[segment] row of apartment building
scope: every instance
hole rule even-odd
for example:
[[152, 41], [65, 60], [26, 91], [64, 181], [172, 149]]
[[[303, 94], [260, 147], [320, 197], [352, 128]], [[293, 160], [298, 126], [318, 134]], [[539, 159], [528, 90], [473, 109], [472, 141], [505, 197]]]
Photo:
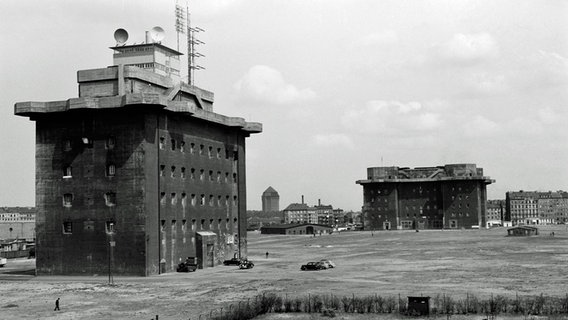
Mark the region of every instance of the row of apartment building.
[[282, 212], [284, 223], [289, 224], [306, 223], [332, 226], [343, 225], [352, 221], [352, 214], [346, 214], [343, 209], [334, 209], [332, 205], [325, 205], [321, 203], [321, 199], [318, 199], [318, 205], [310, 206], [304, 202], [304, 197], [303, 195], [301, 203], [293, 203], [287, 206]]

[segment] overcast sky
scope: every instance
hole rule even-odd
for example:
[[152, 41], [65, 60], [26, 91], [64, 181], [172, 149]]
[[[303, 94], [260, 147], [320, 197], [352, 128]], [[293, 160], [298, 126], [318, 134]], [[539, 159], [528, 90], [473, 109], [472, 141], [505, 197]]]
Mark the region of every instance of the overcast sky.
[[[196, 73], [196, 86], [215, 92], [214, 112], [263, 123], [264, 131], [247, 139], [247, 208], [261, 210], [261, 193], [270, 185], [280, 193], [280, 209], [304, 197], [310, 206], [320, 201], [347, 210], [361, 210], [363, 188], [354, 181], [366, 178], [366, 167], [383, 166], [419, 167], [473, 162], [497, 183], [488, 186], [488, 199], [504, 199], [507, 190], [568, 190], [568, 1], [538, 0], [487, 1], [265, 0], [195, 0], [190, 3], [193, 24], [207, 30], [198, 37], [206, 43], [198, 48], [205, 57], [197, 62], [207, 69]], [[77, 96], [76, 71], [111, 66], [114, 29], [125, 28], [130, 34], [129, 44], [144, 41], [144, 31], [160, 25], [167, 32], [163, 43], [175, 49], [174, 1], [124, 0], [91, 1], [83, 0], [2, 0], [0, 15], [1, 57], [0, 88], [0, 206], [35, 205], [35, 123], [12, 114], [15, 102], [63, 100]]]

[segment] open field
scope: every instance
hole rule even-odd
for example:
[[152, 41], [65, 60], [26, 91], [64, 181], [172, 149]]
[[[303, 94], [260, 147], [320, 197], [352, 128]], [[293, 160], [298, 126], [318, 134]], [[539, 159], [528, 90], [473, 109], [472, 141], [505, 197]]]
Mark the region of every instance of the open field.
[[[186, 274], [173, 273], [146, 278], [115, 277], [115, 286], [107, 286], [107, 277], [39, 277], [0, 274], [0, 319], [150, 319], [157, 314], [162, 319], [195, 319], [215, 309], [225, 308], [264, 292], [274, 292], [282, 295], [301, 296], [309, 294], [360, 295], [425, 295], [434, 296], [444, 294], [462, 298], [468, 293], [481, 297], [493, 295], [536, 295], [565, 296], [568, 292], [568, 277], [566, 271], [568, 260], [568, 232], [565, 226], [540, 227], [541, 235], [534, 237], [506, 237], [506, 229], [455, 231], [396, 231], [372, 232], [345, 232], [317, 237], [249, 234], [249, 258], [255, 262], [255, 269], [247, 270], [221, 266]], [[302, 263], [328, 257], [337, 264], [337, 268], [320, 271], [303, 272], [298, 269]], [[27, 265], [32, 267], [33, 260], [12, 261], [24, 270]], [[53, 312], [54, 300], [61, 297], [61, 312]], [[554, 237], [549, 235], [552, 230], [556, 233]], [[268, 250], [269, 258], [264, 257]]]

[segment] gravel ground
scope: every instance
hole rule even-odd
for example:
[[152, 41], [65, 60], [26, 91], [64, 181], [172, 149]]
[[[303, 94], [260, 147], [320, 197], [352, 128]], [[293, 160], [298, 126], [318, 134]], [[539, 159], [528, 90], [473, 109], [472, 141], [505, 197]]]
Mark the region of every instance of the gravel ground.
[[[565, 226], [540, 227], [541, 235], [533, 237], [506, 237], [506, 229], [414, 232], [404, 231], [363, 232], [343, 232], [315, 237], [305, 236], [261, 235], [257, 232], [248, 233], [249, 258], [255, 262], [255, 268], [248, 270], [220, 266], [191, 273], [173, 273], [144, 278], [136, 277], [114, 277], [115, 285], [108, 285], [108, 277], [35, 277], [23, 274], [10, 274], [14, 269], [23, 270], [34, 268], [34, 260], [10, 260], [8, 265], [0, 271], [0, 319], [151, 319], [157, 314], [161, 319], [198, 319], [200, 315], [208, 315], [211, 311], [236, 307], [238, 302], [251, 298], [262, 292], [273, 292], [286, 296], [316, 294], [353, 295], [417, 295], [434, 296], [443, 294], [459, 297], [471, 294], [481, 297], [492, 295], [538, 295], [565, 296], [568, 292], [568, 279], [565, 272], [568, 259], [568, 232]], [[319, 271], [304, 272], [299, 270], [301, 264], [323, 258], [331, 259], [337, 264], [337, 268]], [[61, 311], [53, 311], [56, 297], [61, 297]], [[549, 235], [552, 230], [556, 233], [554, 237]], [[269, 258], [264, 257], [268, 250]]]

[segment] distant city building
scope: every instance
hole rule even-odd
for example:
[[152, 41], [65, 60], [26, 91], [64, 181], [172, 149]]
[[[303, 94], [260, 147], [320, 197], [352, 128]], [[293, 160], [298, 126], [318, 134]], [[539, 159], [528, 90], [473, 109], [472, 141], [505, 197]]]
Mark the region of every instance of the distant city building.
[[309, 206], [304, 203], [292, 203], [286, 207], [283, 211], [284, 219], [285, 224], [300, 223], [318, 224], [318, 217], [314, 208]]
[[325, 205], [321, 203], [321, 199], [318, 199], [318, 204], [312, 207], [304, 203], [304, 198], [302, 195], [302, 203], [292, 203], [283, 210], [284, 223], [307, 223], [332, 226], [343, 225], [349, 222], [349, 216], [345, 216], [343, 209], [334, 209], [332, 205]]
[[278, 192], [270, 186], [263, 193], [261, 197], [262, 203], [262, 211], [265, 212], [276, 212], [280, 211], [279, 208], [279, 200], [280, 198]]
[[552, 192], [524, 191], [515, 191], [507, 192], [505, 201], [506, 209], [505, 209], [507, 220], [512, 222], [513, 225], [532, 225], [553, 224], [564, 223], [568, 222], [568, 192], [562, 191]]
[[505, 209], [505, 200], [488, 200], [486, 208], [486, 217], [485, 219], [486, 223], [486, 227], [499, 226], [503, 226], [503, 222]]
[[322, 205], [320, 199], [318, 199], [318, 205], [314, 206], [315, 211], [318, 218], [318, 224], [325, 225], [334, 225], [335, 223], [335, 217], [333, 211], [333, 206], [331, 205]]
[[355, 182], [363, 186], [364, 203], [363, 210], [363, 229], [368, 230], [413, 229], [471, 228], [485, 226], [486, 202], [486, 186], [495, 181], [483, 175], [483, 168], [477, 168], [475, 164], [449, 164], [444, 166], [432, 167], [409, 168], [389, 167], [372, 167], [367, 169], [367, 179]]
[[35, 221], [36, 211], [35, 207], [0, 207], [0, 239], [21, 239], [29, 241], [35, 241]]
[[[112, 47], [115, 53], [112, 67], [77, 71], [79, 97], [60, 101], [15, 103], [15, 115], [29, 117], [36, 125], [36, 148], [37, 250], [36, 271], [38, 275], [103, 274], [112, 268], [114, 274], [146, 276], [175, 271], [178, 263], [188, 257], [197, 257], [201, 268], [212, 267], [235, 255], [246, 257], [246, 215], [245, 138], [262, 131], [262, 125], [213, 112], [214, 93], [178, 81], [180, 53], [157, 43]], [[109, 249], [113, 256], [109, 263]]]

